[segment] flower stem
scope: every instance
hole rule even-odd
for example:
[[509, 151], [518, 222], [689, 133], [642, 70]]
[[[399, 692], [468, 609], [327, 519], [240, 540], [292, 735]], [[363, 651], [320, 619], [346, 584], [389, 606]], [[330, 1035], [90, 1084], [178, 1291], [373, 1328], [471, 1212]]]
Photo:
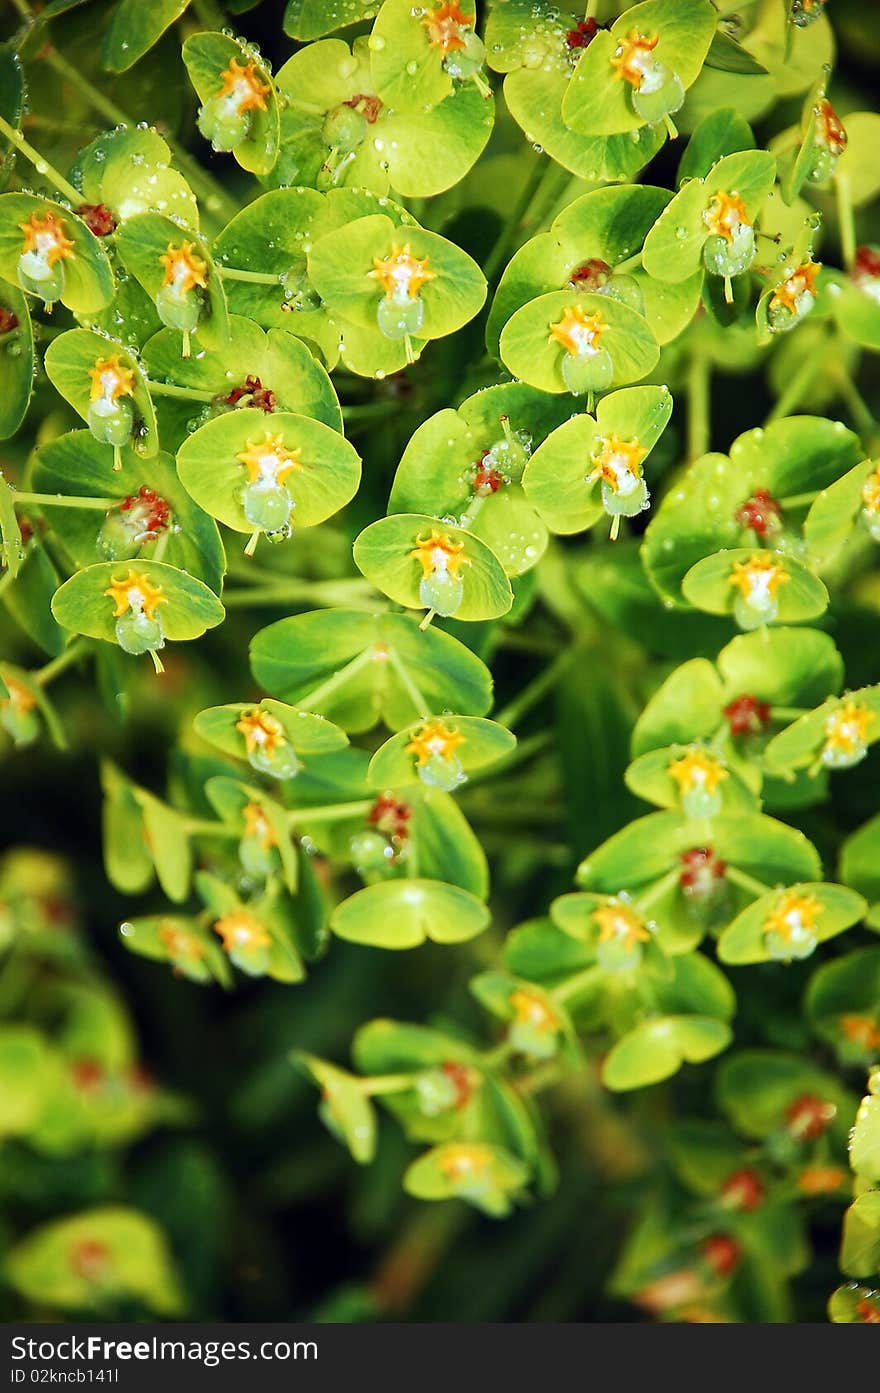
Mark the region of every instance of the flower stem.
[[215, 268], [222, 278], [231, 280], [261, 284], [274, 285], [282, 283], [282, 277], [274, 273], [265, 273], [228, 267], [215, 263]]
[[765, 426], [788, 415], [803, 402], [816, 378], [825, 370], [825, 360], [820, 354], [807, 354], [800, 368], [791, 378], [765, 420]]
[[728, 865], [726, 869], [727, 878], [744, 890], [757, 898], [767, 894], [773, 887], [734, 866]]
[[509, 703], [493, 716], [493, 720], [513, 731], [519, 721], [552, 690], [579, 653], [577, 647], [569, 647], [560, 654]]
[[688, 459], [692, 462], [699, 459], [709, 451], [711, 440], [711, 362], [698, 343], [691, 352], [687, 381], [687, 419]]
[[99, 498], [46, 494], [14, 491], [12, 496], [14, 504], [37, 505], [45, 507], [61, 507], [79, 509], [90, 509], [106, 511], [120, 501], [114, 498]]
[[680, 880], [681, 870], [676, 866], [658, 880], [642, 895], [635, 897], [634, 903], [639, 911], [643, 912], [677, 884]]
[[0, 131], [13, 146], [31, 163], [38, 174], [46, 178], [64, 198], [70, 201], [73, 206], [79, 205], [82, 201], [81, 193], [33, 147], [18, 130], [17, 130], [0, 115]]
[[365, 799], [351, 802], [294, 809], [288, 812], [288, 818], [291, 823], [329, 822], [367, 815], [374, 805], [373, 799]]
[[357, 673], [374, 660], [375, 654], [373, 648], [366, 648], [338, 670], [328, 679], [301, 698], [295, 703], [298, 709], [309, 711], [324, 702]]
[[217, 398], [217, 394], [202, 390], [183, 387], [176, 384], [157, 382], [150, 379], [146, 384], [151, 396], [164, 396], [177, 399], [199, 401], [207, 403], [214, 402]]
[[35, 682], [42, 687], [49, 685], [59, 674], [82, 657], [88, 650], [88, 642], [82, 639], [72, 641], [62, 653], [38, 670], [34, 675]]
[[284, 607], [301, 602], [318, 607], [332, 607], [341, 605], [373, 612], [378, 608], [374, 588], [367, 581], [308, 581], [298, 577], [279, 577], [277, 582], [244, 587], [224, 593], [223, 602], [226, 608], [265, 605], [277, 605]]
[[360, 1085], [364, 1095], [373, 1096], [403, 1091], [412, 1088], [414, 1076], [410, 1074], [398, 1074], [396, 1075], [375, 1076], [360, 1080]]
[[856, 246], [856, 231], [848, 175], [837, 173], [834, 178], [842, 258], [845, 269], [850, 270], [855, 262]]

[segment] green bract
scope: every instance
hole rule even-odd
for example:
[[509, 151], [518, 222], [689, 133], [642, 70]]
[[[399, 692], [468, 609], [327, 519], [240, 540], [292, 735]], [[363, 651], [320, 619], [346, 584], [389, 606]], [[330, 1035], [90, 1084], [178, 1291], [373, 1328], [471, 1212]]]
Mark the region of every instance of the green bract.
[[[164, 636], [173, 641], [194, 639], [223, 621], [224, 609], [217, 597], [205, 584], [168, 564], [139, 558], [135, 565], [124, 562], [103, 562], [85, 567], [57, 590], [52, 602], [52, 612], [62, 626], [77, 633], [109, 642], [117, 642], [113, 597], [105, 592], [114, 585], [138, 591], [138, 578], [145, 577], [150, 587], [159, 589], [162, 603], [156, 607]], [[138, 602], [131, 598], [127, 613], [132, 613]], [[133, 570], [137, 579], [129, 580]]]
[[[572, 392], [577, 395], [592, 391], [599, 392], [646, 377], [656, 364], [659, 354], [657, 343], [644, 316], [626, 304], [603, 295], [572, 290], [561, 290], [539, 296], [515, 312], [502, 330], [499, 347], [501, 358], [508, 370], [530, 385], [547, 392]], [[578, 357], [551, 335], [551, 329], [565, 322], [567, 313], [597, 321], [593, 334], [599, 333], [595, 349], [588, 342], [584, 361], [591, 368], [594, 355], [607, 357], [608, 366], [598, 362], [594, 386], [566, 378], [565, 365]]]
[[57, 390], [89, 425], [99, 443], [119, 446], [136, 443], [138, 453], [147, 458], [158, 451], [158, 436], [153, 406], [143, 372], [136, 358], [120, 344], [88, 330], [72, 330], [62, 334], [49, 345], [44, 360], [47, 374]]
[[355, 541], [354, 559], [361, 572], [392, 600], [409, 608], [424, 608], [467, 621], [498, 618], [511, 608], [513, 594], [501, 563], [485, 543], [469, 531], [421, 514], [396, 514], [371, 524]]
[[[29, 193], [5, 193], [0, 196], [0, 273], [3, 279], [50, 304], [58, 300], [77, 314], [88, 314], [99, 311], [109, 304], [114, 294], [114, 275], [104, 247], [82, 220], [61, 204]], [[27, 247], [34, 235], [29, 229], [46, 229], [50, 244], [45, 255]]]
[[189, 334], [195, 335], [200, 345], [214, 347], [228, 339], [228, 318], [224, 289], [206, 244], [200, 234], [160, 214], [148, 212], [131, 217], [119, 228], [116, 241], [119, 254], [128, 270], [153, 300], [162, 323], [182, 332], [182, 357], [189, 357]]
[[278, 101], [270, 71], [256, 49], [223, 33], [199, 33], [188, 39], [183, 46], [182, 55], [191, 81], [202, 103], [198, 119], [200, 132], [219, 150], [231, 150], [240, 166], [256, 174], [267, 174], [277, 160], [280, 136]]
[[171, 152], [167, 143], [154, 129], [122, 127], [96, 137], [79, 155], [73, 171], [87, 204], [108, 208], [117, 222], [123, 222], [132, 216], [151, 211], [179, 218], [190, 227], [199, 227], [199, 208], [194, 194], [182, 174], [170, 167]]

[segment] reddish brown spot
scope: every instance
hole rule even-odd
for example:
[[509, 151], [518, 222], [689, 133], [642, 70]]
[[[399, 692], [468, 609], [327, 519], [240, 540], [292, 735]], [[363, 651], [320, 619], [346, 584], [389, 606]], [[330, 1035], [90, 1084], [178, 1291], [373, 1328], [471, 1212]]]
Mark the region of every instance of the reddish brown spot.
[[366, 820], [387, 836], [398, 849], [403, 846], [409, 835], [409, 823], [412, 811], [409, 805], [390, 794], [385, 794], [378, 797]]
[[244, 405], [262, 410], [267, 413], [271, 413], [276, 409], [277, 401], [276, 395], [272, 389], [263, 386], [261, 379], [257, 376], [249, 374], [246, 378], [244, 385], [233, 388], [228, 395], [221, 399], [226, 403], [233, 406]]
[[726, 1207], [748, 1211], [753, 1211], [760, 1207], [765, 1197], [765, 1186], [759, 1174], [752, 1168], [744, 1168], [730, 1174], [720, 1188], [720, 1198]]
[[591, 258], [573, 269], [569, 276], [568, 287], [593, 292], [597, 292], [603, 289], [613, 274], [613, 268], [606, 262], [597, 258]]
[[862, 245], [857, 248], [852, 276], [855, 281], [880, 279], [880, 251], [867, 245]]
[[105, 1274], [111, 1252], [103, 1242], [91, 1239], [81, 1239], [72, 1245], [69, 1254], [70, 1267], [77, 1275], [88, 1281], [97, 1281]]
[[731, 701], [724, 709], [723, 713], [727, 718], [732, 736], [759, 734], [770, 722], [770, 708], [769, 704], [753, 696], [745, 694]]
[[706, 896], [714, 892], [719, 882], [724, 879], [726, 872], [726, 863], [715, 855], [711, 847], [691, 848], [679, 857], [683, 867], [680, 876], [680, 884], [687, 893], [695, 897]]
[[798, 1139], [804, 1141], [816, 1140], [824, 1132], [836, 1113], [835, 1105], [815, 1095], [805, 1094], [795, 1100], [786, 1110], [785, 1116], [789, 1132]]
[[120, 505], [120, 510], [125, 516], [126, 524], [135, 532], [136, 540], [142, 543], [154, 540], [168, 527], [170, 519], [170, 505], [152, 489], [145, 485], [140, 487], [136, 494], [127, 496]]
[[753, 531], [761, 537], [777, 532], [781, 524], [782, 513], [779, 503], [764, 489], [759, 489], [735, 511], [734, 518], [740, 525]]
[[701, 1244], [701, 1255], [718, 1276], [727, 1276], [736, 1268], [740, 1259], [740, 1247], [734, 1239], [727, 1235], [711, 1235]]
[[19, 526], [21, 535], [22, 543], [26, 544], [32, 539], [34, 532], [33, 524], [30, 519], [23, 517], [19, 521]]
[[856, 1303], [855, 1311], [862, 1323], [880, 1324], [880, 1308], [869, 1299], [863, 1298]]
[[89, 229], [95, 236], [102, 237], [109, 235], [115, 231], [117, 223], [112, 211], [104, 204], [83, 204], [74, 209], [75, 214], [81, 218]]
[[72, 922], [73, 916], [71, 904], [59, 896], [46, 895], [39, 898], [40, 908], [45, 918], [56, 928], [68, 928]]
[[573, 50], [583, 49], [589, 46], [598, 31], [599, 26], [593, 17], [578, 21], [576, 27], [566, 33], [566, 45]]
[[5, 307], [0, 306], [0, 333], [5, 333], [10, 332], [19, 326], [19, 319], [15, 313]]
[[82, 1091], [89, 1092], [97, 1088], [103, 1081], [105, 1077], [105, 1069], [94, 1059], [84, 1058], [72, 1062], [71, 1073], [75, 1086]]
[[455, 1110], [462, 1110], [469, 1102], [474, 1092], [474, 1078], [473, 1071], [458, 1062], [446, 1061], [441, 1065], [441, 1071], [453, 1083], [456, 1093]]
[[382, 109], [383, 103], [376, 95], [358, 94], [343, 102], [342, 104], [359, 111], [364, 117], [368, 124], [375, 124]]
[[488, 449], [482, 452], [480, 460], [476, 466], [472, 485], [474, 493], [483, 496], [496, 493], [507, 481], [501, 471], [493, 466], [486, 467], [484, 461], [492, 454]]
[[145, 1066], [138, 1063], [129, 1067], [126, 1073], [126, 1080], [130, 1088], [136, 1092], [147, 1093], [155, 1088], [155, 1079], [153, 1073]]

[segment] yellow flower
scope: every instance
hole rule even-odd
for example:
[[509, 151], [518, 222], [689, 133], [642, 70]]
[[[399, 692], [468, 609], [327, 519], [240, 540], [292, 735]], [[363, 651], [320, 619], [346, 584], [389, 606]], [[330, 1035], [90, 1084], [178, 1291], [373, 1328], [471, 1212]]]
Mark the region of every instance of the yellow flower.
[[667, 767], [667, 773], [679, 787], [682, 797], [695, 789], [705, 790], [707, 794], [713, 794], [722, 780], [728, 777], [728, 772], [718, 759], [701, 749], [695, 749], [671, 762]]
[[559, 343], [569, 354], [575, 357], [598, 350], [601, 338], [608, 328], [600, 313], [585, 314], [579, 305], [566, 307], [560, 320], [555, 324], [550, 326], [549, 342]]
[[26, 714], [35, 708], [37, 704], [36, 698], [28, 688], [14, 678], [7, 674], [2, 674], [2, 683], [6, 688], [8, 695], [6, 699], [0, 699], [0, 706], [8, 706], [18, 713]]
[[807, 294], [816, 297], [815, 281], [821, 266], [809, 259], [793, 271], [782, 284], [775, 288], [769, 304], [770, 311], [783, 308], [794, 314], [798, 312], [798, 303], [802, 295]]
[[118, 353], [106, 359], [96, 359], [94, 367], [87, 371], [91, 381], [90, 400], [94, 401], [104, 397], [114, 402], [121, 397], [132, 395], [135, 383], [134, 371], [120, 364]]
[[252, 950], [269, 947], [272, 940], [264, 925], [254, 916], [245, 910], [239, 910], [218, 919], [213, 926], [215, 932], [221, 937], [225, 951], [230, 952], [236, 949]]
[[203, 288], [207, 287], [207, 263], [193, 251], [193, 243], [184, 240], [179, 248], [170, 244], [159, 260], [165, 268], [163, 285], [173, 285], [177, 293], [185, 293], [196, 287]]
[[374, 269], [367, 273], [369, 277], [380, 282], [388, 300], [415, 299], [423, 285], [437, 277], [429, 268], [429, 258], [419, 259], [411, 255], [409, 243], [402, 246], [394, 245], [389, 256], [373, 259]]
[[628, 906], [618, 901], [613, 901], [594, 910], [593, 917], [600, 926], [599, 944], [618, 940], [628, 949], [639, 943], [650, 940], [650, 933], [638, 915]]
[[236, 724], [235, 729], [244, 735], [246, 751], [249, 755], [259, 751], [270, 757], [280, 748], [286, 744], [286, 736], [281, 722], [271, 714], [259, 708], [255, 708], [243, 714]]
[[266, 98], [271, 90], [269, 85], [263, 83], [258, 76], [255, 64], [252, 60], [241, 66], [234, 57], [221, 75], [222, 85], [218, 95], [233, 98], [235, 107], [239, 114], [255, 109], [267, 111]]
[[809, 1195], [819, 1195], [837, 1190], [849, 1179], [849, 1173], [841, 1167], [837, 1166], [816, 1165], [805, 1168], [798, 1177], [797, 1188], [803, 1193]]
[[855, 1014], [849, 1014], [840, 1018], [840, 1030], [846, 1039], [866, 1050], [874, 1050], [880, 1048], [880, 1029], [875, 1022], [868, 1017]]
[[137, 572], [130, 567], [127, 576], [118, 579], [113, 577], [110, 585], [103, 593], [114, 600], [115, 604], [114, 618], [118, 618], [130, 610], [143, 612], [149, 620], [155, 619], [155, 612], [159, 605], [167, 602], [167, 598], [162, 593], [162, 586], [152, 582], [146, 574]]
[[242, 809], [245, 825], [245, 835], [258, 840], [262, 849], [267, 851], [277, 845], [277, 838], [269, 822], [263, 809], [259, 804], [250, 802]]
[[294, 471], [302, 468], [300, 448], [289, 450], [285, 447], [282, 437], [266, 432], [262, 442], [249, 443], [246, 449], [235, 457], [247, 467], [250, 482], [258, 482], [283, 484], [286, 478]]
[[746, 600], [767, 596], [774, 599], [781, 584], [786, 583], [790, 580], [790, 576], [779, 562], [774, 560], [772, 555], [766, 552], [757, 552], [746, 562], [735, 562], [728, 582], [738, 589]]
[[517, 1023], [530, 1026], [539, 1032], [556, 1032], [559, 1028], [559, 1020], [557, 1016], [541, 998], [519, 988], [511, 994], [510, 1001]]
[[429, 11], [422, 16], [421, 23], [428, 29], [428, 39], [431, 46], [439, 48], [445, 58], [452, 51], [464, 49], [467, 44], [461, 30], [472, 29], [473, 19], [461, 10], [456, 0], [449, 3], [443, 3], [436, 9]]
[[172, 957], [187, 958], [198, 960], [205, 956], [205, 946], [200, 940], [183, 928], [171, 923], [166, 923], [159, 927], [158, 936], [160, 941]]
[[659, 40], [659, 35], [649, 36], [640, 34], [636, 29], [632, 29], [626, 38], [620, 41], [611, 59], [615, 79], [626, 81], [629, 85], [638, 90], [641, 86], [647, 65], [652, 65], [655, 61], [651, 56]]
[[447, 1146], [440, 1160], [440, 1168], [450, 1181], [460, 1181], [468, 1179], [486, 1170], [491, 1164], [491, 1154], [487, 1147], [477, 1144], [460, 1143]]
[[594, 456], [594, 468], [589, 476], [590, 480], [600, 479], [611, 487], [614, 493], [619, 492], [622, 486], [633, 478], [638, 479], [641, 475], [641, 463], [648, 452], [636, 438], [625, 440], [613, 433], [601, 441], [601, 451]]
[[416, 755], [418, 765], [426, 765], [434, 756], [451, 761], [459, 746], [466, 742], [466, 738], [457, 731], [449, 730], [442, 720], [432, 720], [424, 724], [405, 747], [406, 752]]
[[764, 935], [776, 934], [789, 943], [795, 935], [814, 932], [817, 920], [822, 910], [822, 905], [814, 895], [803, 895], [795, 890], [787, 890], [781, 894], [774, 909], [769, 913], [764, 923]]
[[869, 728], [875, 720], [874, 712], [847, 699], [844, 705], [827, 717], [825, 724], [825, 746], [829, 750], [846, 755], [852, 755], [858, 752], [863, 745]]
[[868, 477], [863, 486], [861, 494], [862, 502], [866, 512], [873, 516], [880, 512], [880, 465]]
[[723, 191], [715, 194], [702, 216], [704, 224], [713, 235], [719, 235], [731, 244], [741, 227], [752, 227], [744, 202], [737, 194], [729, 194]]
[[47, 211], [42, 215], [34, 210], [26, 223], [19, 224], [19, 228], [25, 235], [22, 253], [33, 252], [42, 257], [49, 267], [53, 267], [59, 260], [75, 258], [74, 242], [67, 237], [65, 230], [66, 225], [63, 219], [58, 219], [52, 211]]
[[447, 571], [457, 579], [460, 566], [473, 564], [464, 554], [465, 543], [453, 541], [448, 535], [432, 528], [430, 538], [417, 537], [417, 547], [409, 554], [420, 562], [424, 579], [428, 579], [438, 571]]

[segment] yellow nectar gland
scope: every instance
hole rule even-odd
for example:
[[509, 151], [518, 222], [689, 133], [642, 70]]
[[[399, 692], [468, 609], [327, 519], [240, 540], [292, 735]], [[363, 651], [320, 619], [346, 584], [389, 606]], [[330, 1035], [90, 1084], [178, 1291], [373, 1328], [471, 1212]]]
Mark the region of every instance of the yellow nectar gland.
[[751, 224], [745, 205], [739, 195], [717, 192], [702, 215], [704, 224], [711, 234], [720, 236], [732, 244], [741, 228], [750, 228]]
[[249, 443], [246, 449], [235, 457], [245, 465], [248, 471], [250, 482], [268, 484], [282, 484], [291, 473], [302, 468], [301, 449], [287, 450], [280, 435], [272, 435], [267, 431], [262, 442]]
[[803, 895], [793, 889], [781, 895], [775, 907], [766, 918], [764, 924], [764, 935], [776, 934], [786, 942], [790, 942], [794, 936], [814, 932], [816, 923], [822, 909], [819, 899], [812, 895]]
[[559, 1029], [560, 1022], [556, 1015], [542, 999], [519, 988], [510, 995], [510, 1004], [514, 1011], [515, 1019], [518, 1024], [527, 1025], [539, 1032], [553, 1033]]
[[491, 1163], [491, 1153], [484, 1145], [464, 1143], [447, 1147], [439, 1166], [450, 1181], [464, 1181], [488, 1169]]
[[257, 840], [262, 850], [267, 851], [277, 846], [277, 838], [270, 824], [262, 807], [255, 803], [249, 803], [242, 809], [245, 826], [245, 835]]
[[673, 761], [667, 767], [667, 774], [678, 785], [681, 795], [685, 796], [695, 790], [704, 791], [708, 794], [713, 794], [722, 780], [728, 777], [728, 772], [717, 758], [702, 750], [692, 750]]
[[428, 282], [437, 278], [429, 268], [429, 258], [419, 259], [411, 254], [409, 243], [402, 246], [393, 245], [389, 256], [373, 259], [373, 270], [368, 273], [369, 277], [380, 282], [388, 300], [393, 301], [415, 300], [420, 290]]
[[197, 287], [204, 289], [207, 285], [207, 263], [193, 251], [193, 242], [183, 241], [180, 247], [175, 247], [171, 243], [159, 259], [165, 270], [163, 285], [172, 286], [177, 294], [184, 294]]
[[451, 3], [442, 3], [438, 8], [428, 12], [422, 17], [421, 22], [427, 30], [429, 43], [442, 52], [444, 58], [451, 52], [464, 49], [467, 45], [463, 32], [472, 29], [474, 20], [461, 10], [456, 0], [451, 0]]
[[735, 562], [728, 582], [740, 591], [745, 600], [749, 601], [775, 599], [779, 587], [790, 580], [790, 574], [766, 552], [760, 552], [753, 555], [748, 562]]
[[264, 925], [254, 916], [247, 911], [241, 910], [223, 917], [216, 921], [213, 927], [222, 940], [225, 952], [231, 952], [237, 949], [253, 950], [270, 947], [272, 940]]
[[875, 718], [873, 711], [848, 700], [842, 707], [827, 717], [825, 724], [825, 747], [833, 752], [849, 756], [856, 754], [863, 748], [867, 733]]
[[816, 296], [816, 279], [821, 265], [808, 260], [793, 271], [782, 284], [776, 287], [771, 298], [769, 306], [770, 310], [784, 309], [793, 314], [798, 313], [801, 297], [805, 295]]
[[638, 439], [624, 440], [615, 433], [603, 439], [601, 451], [594, 458], [594, 467], [589, 477], [591, 481], [600, 479], [610, 487], [614, 493], [630, 491], [634, 481], [638, 481], [642, 474], [641, 463], [649, 451], [640, 445]]
[[36, 698], [31, 691], [21, 683], [9, 675], [4, 675], [1, 683], [5, 686], [8, 696], [0, 700], [0, 707], [8, 706], [17, 713], [26, 714], [34, 709], [37, 704]]
[[593, 913], [593, 917], [600, 926], [599, 943], [620, 942], [628, 949], [641, 942], [650, 940], [650, 933], [635, 911], [623, 903], [616, 901], [599, 907]]
[[880, 1048], [880, 1029], [875, 1022], [868, 1017], [855, 1014], [841, 1016], [839, 1024], [841, 1032], [846, 1039], [866, 1050], [874, 1050]]
[[810, 1195], [818, 1195], [832, 1192], [841, 1188], [850, 1177], [850, 1173], [839, 1166], [816, 1165], [808, 1167], [802, 1171], [797, 1181], [797, 1188], [802, 1193]]
[[411, 551], [410, 556], [418, 560], [421, 565], [424, 579], [428, 579], [438, 572], [447, 572], [457, 579], [460, 566], [473, 564], [464, 554], [465, 543], [453, 541], [446, 533], [433, 529], [429, 538], [417, 537], [417, 546]]
[[158, 929], [158, 938], [171, 956], [179, 958], [188, 958], [196, 960], [203, 958], [205, 954], [205, 945], [193, 935], [184, 929], [174, 924], [165, 924]]
[[647, 68], [653, 66], [655, 61], [651, 56], [659, 41], [659, 35], [649, 36], [639, 34], [637, 30], [632, 29], [626, 39], [620, 41], [611, 59], [615, 79], [624, 81], [637, 90], [641, 87]]
[[74, 242], [67, 237], [63, 220], [56, 217], [50, 210], [43, 214], [32, 212], [27, 222], [18, 225], [25, 235], [22, 253], [32, 252], [43, 259], [51, 269], [59, 260], [75, 258]]
[[120, 364], [119, 355], [115, 354], [106, 359], [97, 359], [93, 368], [87, 370], [91, 381], [90, 400], [95, 401], [103, 398], [116, 403], [121, 397], [133, 395], [135, 383], [134, 371]]
[[127, 576], [119, 579], [112, 577], [110, 586], [102, 593], [115, 601], [114, 618], [118, 618], [130, 610], [143, 613], [151, 621], [155, 619], [155, 612], [159, 605], [167, 603], [167, 598], [163, 595], [161, 585], [154, 584], [146, 574], [129, 569]]
[[406, 753], [416, 754], [418, 765], [427, 765], [432, 758], [438, 757], [449, 761], [453, 759], [459, 746], [466, 743], [466, 738], [457, 731], [449, 730], [441, 720], [426, 722], [414, 735], [406, 747]]
[[221, 97], [229, 97], [238, 115], [256, 109], [263, 111], [267, 110], [266, 98], [271, 90], [258, 76], [255, 63], [251, 61], [242, 65], [233, 57], [221, 76], [222, 85], [217, 95]]
[[866, 512], [873, 517], [880, 513], [880, 467], [878, 467], [868, 477], [863, 486], [861, 493], [862, 504]]
[[566, 307], [560, 320], [555, 324], [550, 326], [549, 342], [559, 344], [574, 358], [597, 352], [600, 346], [601, 337], [609, 327], [604, 321], [600, 313], [585, 314], [578, 304]]
[[256, 708], [243, 714], [236, 724], [235, 729], [244, 735], [247, 754], [261, 753], [270, 757], [286, 744], [286, 736], [281, 722], [268, 712]]

